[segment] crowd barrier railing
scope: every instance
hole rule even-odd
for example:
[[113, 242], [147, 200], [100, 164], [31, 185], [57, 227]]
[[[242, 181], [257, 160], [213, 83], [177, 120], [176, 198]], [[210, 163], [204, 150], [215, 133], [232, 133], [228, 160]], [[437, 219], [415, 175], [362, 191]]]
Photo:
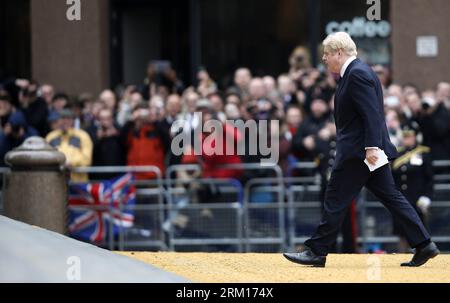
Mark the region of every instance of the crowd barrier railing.
[[[215, 209], [223, 208], [221, 209], [231, 208], [236, 210], [236, 227], [238, 232], [236, 238], [196, 239], [174, 239], [172, 231], [171, 237], [173, 245], [194, 245], [192, 244], [201, 245], [206, 243], [219, 244], [223, 243], [234, 244], [238, 243], [237, 251], [248, 251], [248, 243], [243, 248], [244, 244], [249, 242], [249, 225], [248, 216], [249, 212], [250, 186], [255, 185], [254, 181], [243, 188], [241, 183], [237, 180], [232, 179], [222, 180], [222, 186], [226, 184], [236, 187], [237, 199], [223, 204], [207, 204]], [[257, 163], [247, 163], [245, 164], [234, 164], [222, 165], [217, 169], [230, 169], [234, 170], [238, 169], [248, 171], [257, 171], [266, 170], [271, 171], [278, 186], [275, 191], [279, 201], [283, 201], [283, 194], [282, 189], [283, 176], [280, 166], [262, 166]], [[179, 183], [180, 179], [172, 180], [173, 174], [182, 171], [200, 171], [199, 165], [175, 165], [169, 167], [166, 171], [166, 182], [169, 194], [168, 201], [169, 207], [173, 207], [174, 200], [170, 193], [173, 192], [173, 184]], [[197, 178], [191, 182], [200, 182], [204, 184], [214, 181], [213, 179], [207, 179]], [[200, 208], [203, 206], [183, 205], [184, 211], [191, 207]], [[280, 244], [282, 238], [277, 238], [275, 242]], [[192, 181], [180, 180], [186, 184]], [[267, 243], [267, 239], [264, 239], [263, 243]], [[269, 207], [273, 208], [273, 204]]]
[[[197, 178], [193, 180], [170, 180], [167, 184], [167, 215], [165, 229], [169, 235], [169, 249], [173, 251], [178, 247], [190, 248], [205, 245], [217, 246], [224, 245], [230, 245], [235, 247], [237, 251], [242, 251], [243, 242], [242, 229], [242, 202], [239, 197], [242, 196], [242, 187], [239, 182], [228, 179], [208, 179]], [[199, 203], [194, 196], [198, 193], [184, 186], [205, 187], [213, 186], [218, 189], [221, 193], [226, 195], [231, 200], [219, 201], [210, 201], [215, 203]], [[177, 187], [173, 187], [175, 183]]]
[[434, 160], [433, 162], [432, 160], [433, 171], [434, 169], [435, 173], [433, 176], [435, 183], [445, 183], [450, 184], [450, 160]]
[[286, 231], [284, 198], [285, 196], [283, 179], [277, 178], [256, 178], [250, 180], [245, 184], [244, 193], [244, 224], [246, 228], [244, 231], [246, 251], [252, 251], [251, 245], [277, 245], [281, 251], [285, 248]]

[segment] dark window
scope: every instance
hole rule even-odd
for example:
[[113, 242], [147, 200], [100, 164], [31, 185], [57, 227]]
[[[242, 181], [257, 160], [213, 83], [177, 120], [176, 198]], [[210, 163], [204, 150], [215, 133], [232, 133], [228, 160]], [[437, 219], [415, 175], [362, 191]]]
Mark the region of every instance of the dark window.
[[0, 79], [8, 77], [16, 77], [31, 78], [31, 46], [30, 36], [30, 0], [16, 0], [14, 1], [0, 1]]

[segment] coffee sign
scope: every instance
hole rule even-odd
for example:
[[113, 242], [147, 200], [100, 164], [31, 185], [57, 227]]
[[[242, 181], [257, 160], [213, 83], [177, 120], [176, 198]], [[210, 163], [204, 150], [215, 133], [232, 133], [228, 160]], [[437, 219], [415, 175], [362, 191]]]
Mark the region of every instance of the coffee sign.
[[384, 20], [377, 22], [373, 21], [369, 21], [363, 17], [356, 17], [351, 21], [344, 21], [340, 23], [335, 21], [330, 21], [326, 26], [326, 34], [328, 35], [335, 32], [342, 31], [346, 32], [350, 35], [355, 38], [372, 38], [377, 37], [385, 38], [390, 36], [391, 30], [391, 26], [389, 22]]

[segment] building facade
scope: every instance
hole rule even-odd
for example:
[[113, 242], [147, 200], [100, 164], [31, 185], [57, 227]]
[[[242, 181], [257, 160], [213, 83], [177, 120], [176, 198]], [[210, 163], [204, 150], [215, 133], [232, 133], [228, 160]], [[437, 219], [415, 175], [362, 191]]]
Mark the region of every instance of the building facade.
[[66, 13], [71, 6], [60, 0], [8, 0], [0, 2], [0, 77], [4, 78], [9, 76], [33, 78], [42, 83], [48, 82], [73, 95], [86, 91], [97, 93], [104, 88], [124, 84], [140, 84], [145, 77], [147, 62], [154, 60], [167, 60], [177, 71], [180, 78], [187, 84], [194, 82], [197, 69], [204, 65], [221, 86], [229, 85], [234, 69], [240, 66], [247, 66], [257, 75], [278, 75], [289, 70], [288, 57], [295, 46], [302, 45], [309, 49], [313, 66], [320, 64], [320, 43], [330, 31], [347, 30], [358, 43], [360, 56], [372, 64], [382, 64], [391, 68], [394, 81], [401, 84], [414, 83], [421, 89], [431, 88], [439, 81], [450, 81], [450, 17], [450, 0], [380, 0], [380, 20], [367, 20], [367, 11], [370, 6], [365, 1], [345, 0], [340, 1], [324, 0], [226, 0], [197, 0], [175, 1], [149, 0], [81, 0], [81, 20], [69, 21]]

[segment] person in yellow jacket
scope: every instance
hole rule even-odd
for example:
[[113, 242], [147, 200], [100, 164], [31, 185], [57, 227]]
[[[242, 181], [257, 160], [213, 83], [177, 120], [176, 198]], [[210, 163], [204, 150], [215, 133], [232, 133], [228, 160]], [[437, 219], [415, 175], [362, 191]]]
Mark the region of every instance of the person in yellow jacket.
[[[68, 168], [73, 167], [81, 167], [90, 166], [92, 163], [93, 143], [88, 133], [80, 129], [74, 129], [74, 113], [69, 109], [65, 109], [60, 112], [59, 128], [47, 134], [46, 140], [49, 144], [57, 149], [66, 156], [66, 165]], [[88, 182], [88, 175], [83, 173], [71, 173], [71, 182]]]

